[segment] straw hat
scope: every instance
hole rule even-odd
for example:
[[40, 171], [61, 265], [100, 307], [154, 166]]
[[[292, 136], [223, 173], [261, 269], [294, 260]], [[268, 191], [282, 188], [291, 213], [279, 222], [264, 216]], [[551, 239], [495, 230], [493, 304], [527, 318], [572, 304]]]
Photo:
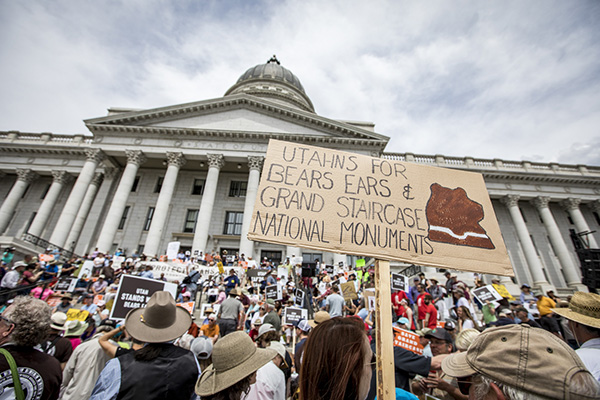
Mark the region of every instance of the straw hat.
[[89, 325], [79, 320], [70, 320], [72, 321], [67, 321], [66, 325], [66, 330], [64, 336], [67, 337], [77, 337], [82, 335]]
[[555, 308], [551, 310], [568, 319], [590, 327], [600, 328], [600, 295], [582, 292], [575, 292], [569, 304], [568, 308]]
[[145, 308], [140, 308], [130, 311], [126, 317], [125, 322], [126, 329], [131, 336], [140, 341], [148, 343], [159, 343], [171, 341], [183, 335], [189, 328], [192, 322], [191, 317], [187, 310], [177, 306], [171, 294], [165, 291], [158, 291], [153, 294]]
[[328, 320], [331, 319], [330, 314], [326, 311], [317, 311], [319, 312], [315, 313], [314, 318], [313, 320], [308, 320], [309, 325], [314, 328], [319, 324]]
[[200, 396], [208, 396], [213, 395], [235, 384], [250, 375], [273, 359], [278, 353], [272, 349], [261, 349], [257, 348], [251, 338], [244, 332], [240, 331], [236, 331], [225, 336], [217, 341], [213, 348], [212, 357], [213, 363], [203, 371], [195, 387], [195, 393]]

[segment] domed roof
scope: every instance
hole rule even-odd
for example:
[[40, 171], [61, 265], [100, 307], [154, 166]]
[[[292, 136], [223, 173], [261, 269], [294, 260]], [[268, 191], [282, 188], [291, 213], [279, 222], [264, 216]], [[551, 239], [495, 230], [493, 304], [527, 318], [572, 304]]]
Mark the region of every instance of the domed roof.
[[224, 96], [243, 93], [265, 98], [288, 105], [307, 111], [314, 112], [314, 108], [311, 101], [306, 94], [300, 80], [291, 71], [281, 66], [275, 55], [264, 64], [260, 64], [248, 69], [225, 94]]

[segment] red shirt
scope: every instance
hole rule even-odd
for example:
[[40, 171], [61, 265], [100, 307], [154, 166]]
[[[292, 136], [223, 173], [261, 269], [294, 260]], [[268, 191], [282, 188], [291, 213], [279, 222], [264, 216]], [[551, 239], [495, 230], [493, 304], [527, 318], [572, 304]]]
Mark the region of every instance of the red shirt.
[[421, 293], [417, 298], [416, 302], [418, 309], [418, 314], [417, 319], [422, 321], [425, 317], [426, 312], [424, 310], [425, 303], [424, 302], [424, 296], [428, 294], [426, 293]]
[[438, 315], [436, 307], [432, 304], [426, 305], [424, 303], [423, 307], [425, 315], [424, 315], [423, 319], [425, 319], [426, 314], [429, 313], [430, 315], [428, 323], [427, 328], [432, 329], [436, 329], [437, 325], [437, 317]]
[[392, 305], [398, 308], [395, 308], [396, 316], [399, 317], [401, 316], [400, 307], [400, 302], [402, 299], [406, 299], [410, 304], [410, 301], [405, 291], [400, 290], [392, 294]]

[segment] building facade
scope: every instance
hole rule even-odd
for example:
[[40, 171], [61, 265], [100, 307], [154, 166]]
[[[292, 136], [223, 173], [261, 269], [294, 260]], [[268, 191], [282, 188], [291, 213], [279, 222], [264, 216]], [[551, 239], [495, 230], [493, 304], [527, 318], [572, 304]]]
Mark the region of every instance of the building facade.
[[19, 252], [38, 252], [47, 247], [55, 247], [83, 255], [96, 249], [110, 253], [121, 247], [127, 254], [164, 255], [168, 242], [179, 241], [183, 250], [210, 252], [223, 250], [277, 261], [293, 254], [330, 263], [348, 260], [347, 256], [251, 241], [246, 239], [264, 157], [269, 139], [279, 139], [396, 160], [471, 171], [483, 174], [516, 275], [514, 280], [503, 278], [503, 283], [514, 286], [526, 282], [542, 289], [554, 288], [566, 292], [583, 288], [579, 263], [569, 235], [573, 229], [592, 248], [598, 248], [600, 220], [600, 167], [454, 157], [384, 152], [389, 138], [376, 133], [372, 123], [334, 120], [318, 115], [298, 78], [273, 58], [246, 71], [222, 98], [145, 110], [110, 108], [107, 116], [84, 121], [92, 135], [64, 135], [49, 133], [0, 132], [0, 246], [15, 246]]

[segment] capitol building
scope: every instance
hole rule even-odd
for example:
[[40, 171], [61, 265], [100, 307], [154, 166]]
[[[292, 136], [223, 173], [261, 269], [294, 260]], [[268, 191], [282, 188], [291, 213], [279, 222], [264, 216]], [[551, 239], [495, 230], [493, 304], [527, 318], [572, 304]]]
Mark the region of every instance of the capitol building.
[[508, 160], [385, 152], [389, 137], [377, 133], [373, 123], [335, 120], [317, 114], [298, 77], [273, 58], [269, 62], [250, 68], [219, 98], [149, 109], [110, 108], [106, 116], [85, 120], [89, 133], [77, 135], [41, 132], [0, 131], [0, 247], [12, 246], [21, 254], [43, 252], [46, 247], [56, 247], [64, 253], [82, 255], [96, 250], [112, 253], [119, 247], [129, 254], [164, 255], [169, 242], [179, 242], [183, 251], [243, 253], [256, 259], [268, 258], [276, 262], [294, 254], [308, 261], [317, 259], [329, 264], [350, 261], [350, 256], [253, 241], [246, 239], [269, 138], [357, 153], [386, 159], [475, 172], [483, 174], [516, 277], [500, 279], [513, 291], [524, 282], [545, 291], [552, 289], [563, 295], [588, 288], [583, 285], [580, 264], [571, 236], [575, 233], [588, 248], [598, 248], [600, 224], [600, 167]]

